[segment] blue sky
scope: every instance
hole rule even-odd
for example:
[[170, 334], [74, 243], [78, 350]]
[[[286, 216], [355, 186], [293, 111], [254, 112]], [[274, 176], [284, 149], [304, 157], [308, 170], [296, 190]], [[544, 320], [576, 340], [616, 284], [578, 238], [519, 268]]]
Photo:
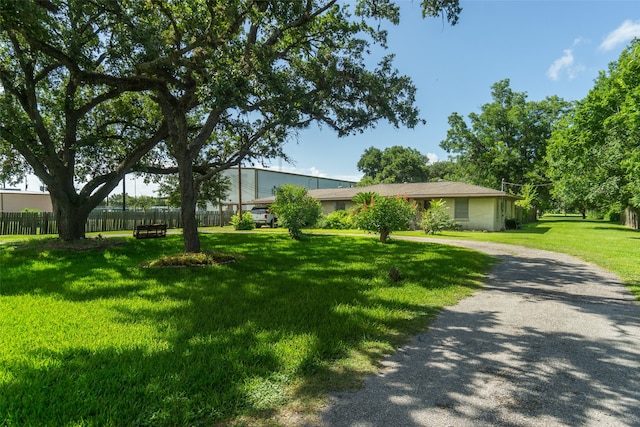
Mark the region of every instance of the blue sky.
[[401, 25], [389, 27], [389, 51], [396, 54], [395, 65], [401, 73], [410, 76], [417, 88], [417, 105], [427, 124], [413, 129], [396, 129], [383, 122], [375, 129], [353, 137], [339, 138], [328, 129], [318, 130], [317, 125], [300, 133], [298, 143], [288, 143], [286, 153], [295, 161], [295, 166], [273, 162], [271, 168], [327, 177], [358, 180], [361, 176], [356, 163], [366, 148], [373, 146], [381, 149], [395, 145], [415, 148], [424, 154], [446, 161], [447, 155], [439, 146], [449, 129], [447, 119], [454, 111], [465, 117], [472, 112], [479, 112], [482, 105], [491, 101], [491, 87], [495, 82], [508, 78], [514, 91], [527, 93], [529, 101], [537, 101], [553, 95], [569, 100], [578, 100], [586, 96], [599, 72], [607, 69], [609, 63], [618, 59], [621, 52], [635, 36], [640, 38], [640, 0], [546, 0], [461, 0], [463, 10], [458, 25], [451, 27], [440, 19], [421, 19], [419, 0], [401, 0]]
[[[527, 93], [529, 100], [536, 101], [555, 94], [567, 100], [578, 100], [586, 96], [599, 72], [607, 69], [609, 63], [618, 59], [621, 52], [634, 37], [640, 37], [640, 0], [461, 0], [462, 12], [458, 25], [451, 27], [440, 19], [422, 19], [418, 0], [398, 0], [401, 10], [401, 25], [389, 27], [389, 52], [396, 54], [395, 65], [402, 74], [410, 76], [417, 88], [417, 105], [427, 124], [413, 129], [396, 129], [385, 123], [361, 135], [339, 138], [332, 131], [314, 126], [299, 133], [298, 143], [288, 143], [285, 150], [294, 161], [294, 165], [273, 161], [270, 168], [305, 174], [358, 181], [362, 175], [357, 169], [357, 162], [366, 148], [373, 146], [383, 149], [395, 145], [412, 147], [435, 159], [446, 160], [447, 154], [439, 146], [448, 131], [447, 117], [455, 111], [465, 117], [472, 112], [479, 112], [481, 106], [491, 101], [490, 90], [495, 82], [508, 78], [514, 91]], [[128, 175], [127, 189], [129, 193], [153, 195], [154, 188], [143, 185], [142, 180]], [[29, 190], [36, 190], [40, 184], [37, 178], [29, 177]]]

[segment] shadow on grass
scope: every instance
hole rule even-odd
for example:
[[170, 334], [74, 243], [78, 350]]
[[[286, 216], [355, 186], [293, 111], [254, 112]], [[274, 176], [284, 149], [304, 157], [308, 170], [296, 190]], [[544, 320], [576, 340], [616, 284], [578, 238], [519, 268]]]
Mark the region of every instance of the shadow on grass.
[[[402, 242], [382, 245], [373, 239], [310, 235], [305, 242], [295, 242], [282, 235], [203, 234], [203, 249], [241, 252], [246, 260], [221, 266], [186, 269], [140, 269], [141, 262], [181, 251], [180, 236], [142, 241], [128, 240], [123, 246], [81, 253], [50, 250], [5, 250], [0, 256], [13, 267], [3, 278], [0, 301], [5, 297], [51, 297], [67, 308], [38, 321], [61, 323], [75, 311], [93, 310], [96, 305], [111, 315], [95, 322], [109, 324], [103, 331], [95, 333], [94, 341], [39, 344], [47, 341], [27, 326], [19, 333], [34, 334], [31, 350], [0, 360], [0, 425], [58, 425], [81, 424], [106, 425], [210, 425], [243, 415], [268, 416], [291, 398], [289, 386], [298, 385], [296, 399], [317, 396], [338, 384], [355, 384], [367, 367], [337, 368], [345, 357], [357, 351], [373, 362], [416, 331], [423, 330], [443, 304], [449, 304], [473, 291], [491, 262], [488, 256], [458, 248]], [[141, 325], [149, 328], [149, 333], [110, 341], [109, 330], [126, 329]], [[393, 284], [385, 277], [391, 267], [397, 267], [404, 280]], [[39, 309], [37, 300], [28, 310], [36, 314]], [[91, 328], [87, 325], [65, 325], [69, 328]]]
[[[639, 230], [636, 230], [631, 228], [625, 227], [618, 225], [617, 226], [612, 224], [613, 225], [607, 226], [597, 226], [592, 228], [595, 230], [613, 230], [613, 231], [622, 233], [627, 234], [634, 234], [638, 236]], [[632, 237], [634, 238], [638, 238], [640, 237]]]
[[531, 223], [529, 224], [524, 224], [521, 229], [517, 230], [510, 230], [506, 232], [516, 234], [543, 234], [547, 233], [551, 228], [540, 223]]

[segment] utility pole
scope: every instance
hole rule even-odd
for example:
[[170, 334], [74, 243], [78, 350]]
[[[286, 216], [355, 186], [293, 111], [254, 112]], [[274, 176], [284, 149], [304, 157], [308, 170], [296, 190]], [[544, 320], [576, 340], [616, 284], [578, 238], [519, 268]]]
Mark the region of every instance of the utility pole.
[[238, 165], [238, 213], [241, 218], [242, 214], [242, 183], [241, 176], [242, 172], [241, 165], [241, 161]]

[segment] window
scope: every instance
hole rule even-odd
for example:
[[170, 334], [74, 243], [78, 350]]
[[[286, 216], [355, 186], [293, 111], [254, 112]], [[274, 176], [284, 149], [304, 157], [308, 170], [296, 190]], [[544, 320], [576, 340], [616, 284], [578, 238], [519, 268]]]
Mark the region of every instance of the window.
[[458, 220], [461, 219], [469, 219], [469, 198], [455, 198], [455, 206], [454, 219]]
[[334, 210], [337, 211], [342, 211], [346, 210], [346, 202], [344, 201], [336, 201], [334, 205]]

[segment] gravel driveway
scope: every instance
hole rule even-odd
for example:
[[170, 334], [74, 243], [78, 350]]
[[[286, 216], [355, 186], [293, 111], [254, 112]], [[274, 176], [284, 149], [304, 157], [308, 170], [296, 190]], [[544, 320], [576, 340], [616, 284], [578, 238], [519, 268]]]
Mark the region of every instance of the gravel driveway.
[[425, 333], [419, 335], [384, 362], [380, 373], [367, 378], [362, 390], [335, 394], [321, 415], [321, 421], [327, 426], [640, 426], [640, 307], [615, 275], [572, 257], [556, 253], [489, 243], [427, 239], [431, 242], [464, 246], [497, 256], [501, 261], [490, 274], [483, 289], [455, 306], [445, 309]]

